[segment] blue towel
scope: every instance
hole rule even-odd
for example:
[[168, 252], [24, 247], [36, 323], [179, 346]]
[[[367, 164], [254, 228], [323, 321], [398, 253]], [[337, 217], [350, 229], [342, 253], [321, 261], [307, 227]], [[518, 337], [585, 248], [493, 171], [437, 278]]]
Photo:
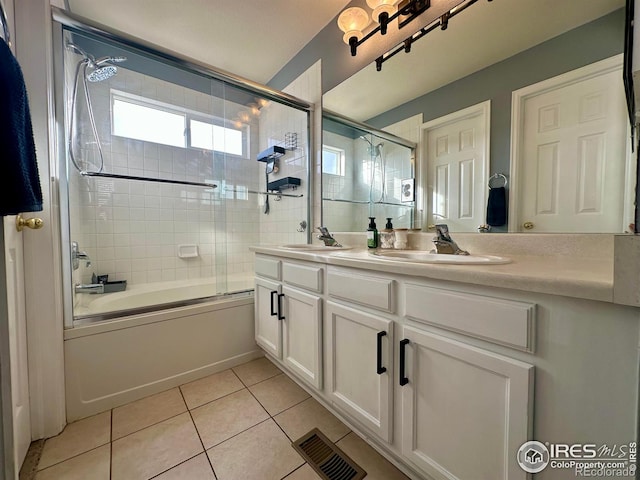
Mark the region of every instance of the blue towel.
[[507, 224], [507, 204], [506, 191], [505, 187], [495, 187], [489, 189], [489, 195], [487, 207], [487, 211], [486, 224], [493, 226], [501, 226]]
[[34, 139], [26, 89], [20, 66], [6, 43], [0, 39], [0, 216], [13, 215], [23, 212], [41, 211], [43, 202], [37, 164]]

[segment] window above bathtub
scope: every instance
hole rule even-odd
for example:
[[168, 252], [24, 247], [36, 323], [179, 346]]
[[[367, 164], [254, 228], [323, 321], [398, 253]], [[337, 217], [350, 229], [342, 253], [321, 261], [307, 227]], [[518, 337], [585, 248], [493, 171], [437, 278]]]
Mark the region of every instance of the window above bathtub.
[[238, 122], [230, 122], [214, 116], [114, 89], [110, 89], [112, 135], [177, 147], [212, 151], [244, 158], [249, 158], [248, 144], [249, 134], [249, 126]]

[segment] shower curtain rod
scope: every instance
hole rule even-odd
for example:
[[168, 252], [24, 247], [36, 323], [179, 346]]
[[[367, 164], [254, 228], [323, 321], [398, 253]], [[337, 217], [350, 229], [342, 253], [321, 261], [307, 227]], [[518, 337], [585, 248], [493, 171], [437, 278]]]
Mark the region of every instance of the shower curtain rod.
[[0, 38], [2, 38], [8, 46], [11, 46], [10, 30], [6, 13], [3, 2], [4, 1], [0, 0], [0, 24], [2, 28], [0, 32]]

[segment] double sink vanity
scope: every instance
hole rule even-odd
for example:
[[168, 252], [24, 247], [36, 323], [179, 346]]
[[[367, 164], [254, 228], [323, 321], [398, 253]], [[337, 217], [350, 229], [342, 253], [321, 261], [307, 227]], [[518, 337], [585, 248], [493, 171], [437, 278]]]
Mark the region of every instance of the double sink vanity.
[[[512, 480], [531, 478], [517, 463], [517, 450], [528, 440], [562, 444], [584, 443], [619, 445], [637, 442], [639, 309], [613, 303], [613, 235], [549, 235], [544, 238], [521, 235], [456, 235], [458, 242], [472, 253], [468, 256], [430, 255], [430, 235], [412, 234], [410, 250], [368, 251], [361, 234], [340, 235], [344, 248], [287, 245], [255, 247], [255, 339], [265, 353], [317, 399], [413, 479]], [[573, 470], [547, 467], [535, 477], [545, 479], [576, 478]]]

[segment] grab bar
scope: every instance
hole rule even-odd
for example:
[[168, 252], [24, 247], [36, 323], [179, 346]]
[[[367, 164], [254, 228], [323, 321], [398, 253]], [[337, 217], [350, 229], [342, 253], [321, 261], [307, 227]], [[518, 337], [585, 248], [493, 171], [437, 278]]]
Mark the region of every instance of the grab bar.
[[194, 182], [186, 181], [155, 178], [135, 176], [96, 172], [80, 172], [82, 176], [120, 179], [152, 182], [174, 184], [194, 186], [213, 188], [217, 188], [217, 185], [208, 183]]
[[7, 17], [5, 9], [2, 0], [0, 0], [0, 23], [1, 27], [0, 34], [1, 37], [5, 42], [8, 46], [11, 46], [11, 42], [9, 26]]

